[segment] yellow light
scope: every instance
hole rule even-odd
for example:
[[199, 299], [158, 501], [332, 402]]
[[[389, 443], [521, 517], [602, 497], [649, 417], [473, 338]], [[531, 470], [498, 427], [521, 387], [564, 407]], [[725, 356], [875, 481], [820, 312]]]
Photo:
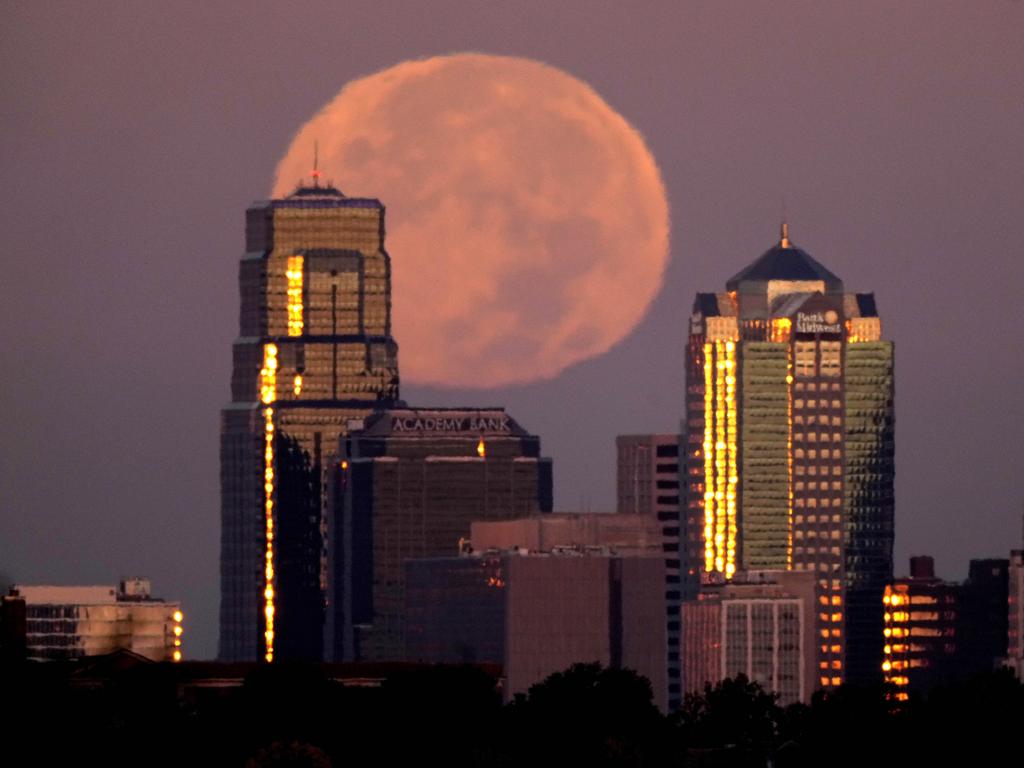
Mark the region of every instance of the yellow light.
[[302, 336], [304, 323], [303, 316], [303, 256], [297, 255], [288, 258], [286, 274], [287, 282], [287, 323], [289, 336]]
[[703, 346], [704, 358], [703, 363], [705, 391], [704, 426], [704, 474], [705, 490], [704, 525], [705, 571], [710, 572], [715, 569], [715, 548], [713, 538], [716, 525], [716, 515], [714, 485], [715, 456], [713, 450], [714, 408], [713, 363], [713, 345], [706, 342]]
[[486, 450], [484, 441], [482, 437], [481, 437], [477, 445], [476, 449], [479, 457], [484, 458], [486, 454]]
[[175, 625], [173, 628], [173, 633], [177, 636], [181, 636], [183, 632], [183, 628], [179, 625]]
[[173, 645], [176, 647], [180, 647], [182, 643], [181, 639], [176, 637], [173, 641]]
[[[265, 638], [265, 657], [268, 662], [273, 660], [274, 616], [273, 562], [274, 516], [274, 437], [275, 433], [274, 412], [271, 405], [276, 399], [277, 346], [273, 344], [265, 344], [264, 349], [264, 362], [260, 374], [261, 399], [265, 406], [263, 410], [264, 420], [264, 439], [265, 445], [264, 460], [265, 555], [266, 565], [265, 569], [264, 612], [266, 625]], [[292, 257], [299, 259], [298, 266], [299, 325], [297, 334], [292, 334], [291, 317], [289, 321], [289, 335], [301, 335], [301, 257]], [[289, 300], [291, 300], [291, 274], [289, 274]], [[289, 313], [291, 313], [291, 303], [289, 303]]]
[[172, 657], [174, 662], [180, 662], [182, 658], [182, 654], [180, 650], [175, 650]]
[[301, 374], [296, 374], [294, 378], [293, 387], [293, 391], [295, 396], [299, 396], [301, 393], [303, 381], [303, 378]]
[[347, 461], [343, 461], [342, 460], [341, 465], [342, 470], [347, 470], [349, 467], [349, 462]]
[[181, 623], [183, 619], [183, 614], [180, 610], [176, 610], [173, 614], [172, 617], [175, 622]]

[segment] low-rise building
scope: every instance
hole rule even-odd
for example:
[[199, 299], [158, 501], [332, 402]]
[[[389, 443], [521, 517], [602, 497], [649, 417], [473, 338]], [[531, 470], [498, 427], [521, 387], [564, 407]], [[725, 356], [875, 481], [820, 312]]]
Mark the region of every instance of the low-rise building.
[[818, 646], [830, 643], [833, 638], [826, 636], [816, 638], [814, 624], [818, 607], [827, 612], [831, 607], [815, 605], [815, 573], [803, 571], [739, 571], [731, 580], [704, 584], [697, 600], [685, 602], [682, 607], [683, 644], [682, 673], [686, 693], [701, 693], [705, 686], [741, 674], [777, 695], [781, 704], [810, 700], [811, 693], [822, 679], [835, 676], [831, 668], [816, 668], [818, 656]]
[[563, 547], [540, 553], [521, 549], [509, 551], [494, 550], [457, 557], [406, 561], [406, 658], [412, 662], [446, 662], [500, 663], [504, 670], [506, 699], [528, 690], [531, 686], [577, 662], [598, 662], [607, 666], [633, 669], [651, 682], [655, 702], [664, 710], [667, 705], [663, 584], [663, 565], [660, 557], [614, 555], [607, 547]]
[[182, 657], [183, 615], [180, 602], [170, 602], [150, 596], [150, 581], [140, 578], [122, 579], [118, 586], [82, 586], [14, 585], [2, 602], [4, 625], [17, 633], [18, 638], [6, 633], [5, 645], [18, 648], [19, 653], [32, 660], [71, 659], [109, 654], [118, 650], [128, 650], [153, 661], [180, 661]]

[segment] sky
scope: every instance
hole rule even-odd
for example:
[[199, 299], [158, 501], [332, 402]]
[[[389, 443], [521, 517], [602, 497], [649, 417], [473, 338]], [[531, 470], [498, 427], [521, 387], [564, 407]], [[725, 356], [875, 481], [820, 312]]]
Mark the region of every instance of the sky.
[[523, 426], [539, 435], [554, 463], [558, 510], [614, 508], [615, 434], [677, 431], [683, 403], [685, 336], [694, 293], [714, 290], [774, 243], [784, 209], [795, 242], [844, 279], [848, 291], [875, 291], [884, 332], [896, 344], [896, 572], [904, 574], [909, 554], [933, 554], [942, 577], [961, 579], [970, 557], [1003, 556], [1021, 544], [1024, 345], [1024, 3], [1015, 0], [827, 3], [584, 2], [283, 4], [9, 3], [0, 33], [0, 176], [7, 191], [0, 209], [3, 277], [0, 281], [3, 437], [0, 464], [0, 571], [23, 583], [111, 583], [130, 573], [150, 576], [157, 594], [185, 601], [188, 655], [209, 658], [216, 651], [219, 543], [219, 409], [229, 401], [230, 346], [238, 328], [237, 272], [246, 206], [270, 192], [274, 169], [296, 131], [348, 81], [411, 58], [466, 51], [529, 57], [583, 79], [642, 133], [662, 172], [671, 215], [670, 257], [662, 289], [636, 329], [604, 355], [570, 367], [552, 381], [467, 392], [403, 382], [403, 398], [416, 405], [504, 405]]

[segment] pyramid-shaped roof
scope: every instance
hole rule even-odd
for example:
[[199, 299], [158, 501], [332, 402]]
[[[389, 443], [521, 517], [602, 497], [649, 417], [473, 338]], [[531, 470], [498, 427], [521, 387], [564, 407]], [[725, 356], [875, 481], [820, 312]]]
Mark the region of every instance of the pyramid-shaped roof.
[[764, 253], [755, 261], [732, 277], [727, 283], [727, 291], [737, 291], [742, 283], [755, 283], [773, 281], [821, 281], [825, 283], [826, 292], [841, 292], [843, 288], [842, 280], [803, 250], [792, 245], [788, 237], [788, 227], [784, 223], [782, 236], [779, 243]]

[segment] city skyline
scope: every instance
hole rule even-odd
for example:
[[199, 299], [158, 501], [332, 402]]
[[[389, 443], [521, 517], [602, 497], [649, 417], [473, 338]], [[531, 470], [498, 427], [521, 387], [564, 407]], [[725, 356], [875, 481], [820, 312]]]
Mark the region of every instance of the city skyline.
[[[1, 215], [11, 270], [2, 295], [11, 317], [2, 350], [17, 366], [2, 394], [11, 438], [5, 442], [0, 564], [16, 581], [81, 583], [144, 571], [190, 613], [189, 653], [212, 658], [216, 638], [217, 492], [215, 414], [226, 398], [227, 356], [236, 318], [235, 267], [241, 244], [239, 211], [266, 192], [289, 135], [345, 82], [409, 58], [475, 48], [552, 63], [589, 83], [644, 134], [666, 178], [673, 225], [671, 258], [662, 291], [637, 329], [609, 352], [539, 384], [473, 392], [433, 389], [403, 380], [403, 395], [411, 402], [444, 405], [502, 404], [544, 441], [555, 462], [556, 509], [614, 509], [615, 435], [675, 431], [683, 412], [684, 308], [695, 291], [744, 266], [773, 234], [785, 206], [796, 240], [854, 286], [875, 289], [899, 351], [896, 562], [916, 552], [934, 553], [945, 577], [962, 573], [969, 558], [1000, 555], [1020, 541], [1021, 449], [1011, 437], [1024, 427], [1016, 386], [1022, 375], [1012, 343], [1024, 322], [1017, 297], [1024, 287], [1021, 161], [1015, 138], [1021, 134], [1019, 3], [1002, 3], [981, 12], [910, 4], [863, 13], [782, 5], [741, 10], [651, 7], [649, 17], [623, 25], [620, 11], [567, 4], [524, 21], [505, 8], [486, 15], [452, 3], [393, 22], [355, 11], [367, 34], [353, 36], [341, 54], [333, 37], [350, 19], [318, 24], [301, 12], [248, 20], [252, 35], [236, 34], [241, 18], [224, 11], [188, 12], [167, 21], [153, 6], [124, 17], [99, 11], [15, 8], [11, 39], [0, 55], [9, 77], [0, 88], [12, 118], [1, 128], [5, 175], [17, 195]], [[282, 30], [306, 30], [271, 58], [262, 53]], [[579, 30], [577, 46], [545, 30]]]

